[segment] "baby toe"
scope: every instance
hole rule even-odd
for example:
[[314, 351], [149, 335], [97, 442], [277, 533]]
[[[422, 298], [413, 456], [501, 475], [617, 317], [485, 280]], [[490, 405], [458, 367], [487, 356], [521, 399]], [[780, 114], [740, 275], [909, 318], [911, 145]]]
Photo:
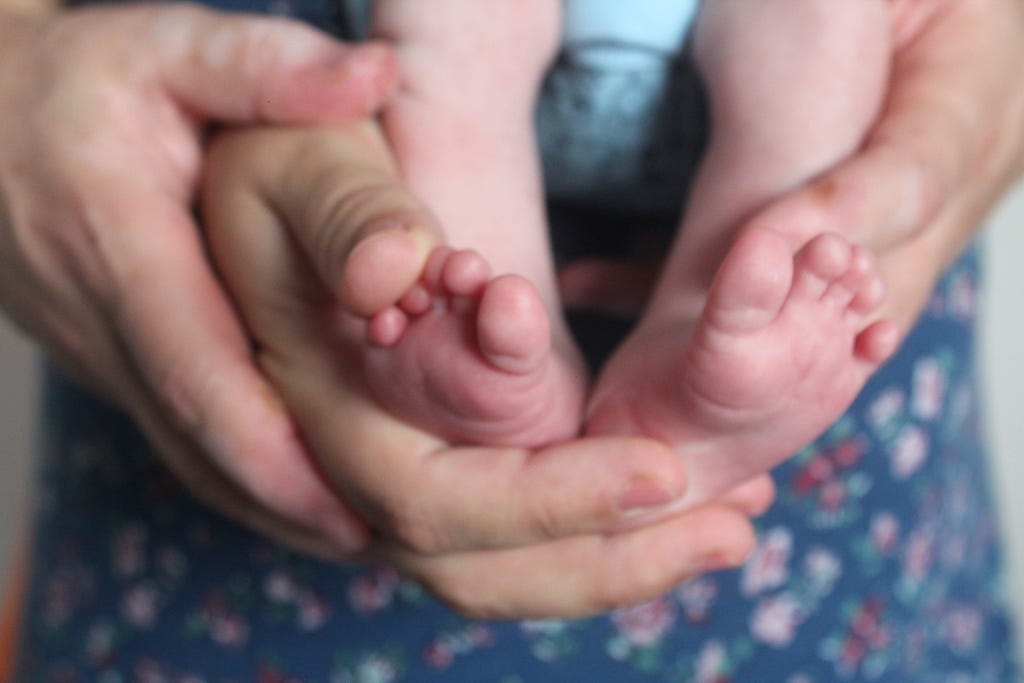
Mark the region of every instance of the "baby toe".
[[733, 244], [719, 268], [709, 294], [702, 320], [715, 329], [732, 334], [750, 333], [766, 326], [776, 319], [787, 298], [792, 282], [793, 254], [786, 240], [772, 230], [745, 230]]
[[888, 320], [882, 320], [871, 324], [863, 330], [856, 336], [854, 346], [855, 356], [867, 366], [868, 372], [872, 372], [895, 353], [900, 341], [899, 331], [895, 324]]
[[398, 307], [408, 315], [416, 316], [421, 315], [429, 311], [433, 303], [433, 296], [422, 283], [416, 283], [406, 291], [398, 303]]
[[380, 347], [388, 347], [393, 346], [399, 342], [408, 327], [408, 318], [398, 307], [390, 307], [370, 317], [367, 327], [367, 339], [370, 344]]
[[493, 280], [484, 290], [479, 307], [477, 325], [478, 341], [481, 353], [496, 367], [507, 372], [518, 374], [527, 374], [541, 367], [550, 353], [551, 345], [550, 326], [546, 309], [536, 289], [526, 280], [518, 276], [508, 275]]
[[450, 296], [474, 296], [480, 294], [490, 279], [490, 267], [483, 257], [473, 250], [460, 250], [451, 254], [445, 262], [441, 274], [441, 279], [443, 287]]
[[849, 271], [852, 258], [852, 249], [844, 239], [836, 235], [824, 234], [811, 240], [798, 252], [795, 259], [792, 297], [816, 299], [825, 295], [832, 283]]

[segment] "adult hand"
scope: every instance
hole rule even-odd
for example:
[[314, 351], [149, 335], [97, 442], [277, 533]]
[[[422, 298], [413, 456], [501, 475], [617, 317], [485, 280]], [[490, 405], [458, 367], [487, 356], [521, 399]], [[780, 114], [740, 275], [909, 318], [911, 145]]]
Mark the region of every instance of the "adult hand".
[[889, 94], [882, 114], [859, 153], [812, 183], [777, 202], [752, 220], [807, 236], [825, 230], [841, 233], [875, 250], [890, 290], [887, 301], [878, 315], [893, 318], [906, 332], [916, 319], [942, 272], [963, 250], [999, 197], [1024, 170], [1024, 3], [1019, 0], [893, 0], [895, 47]]
[[[855, 155], [803, 187], [775, 201], [750, 219], [750, 223], [770, 227], [801, 242], [824, 231], [837, 232], [875, 251], [889, 288], [887, 300], [877, 315], [891, 318], [906, 332], [921, 311], [942, 271], [960, 254], [1000, 195], [1024, 170], [1024, 5], [1018, 0], [893, 0], [894, 54], [886, 104], [862, 148]], [[562, 287], [566, 302], [595, 308], [610, 300], [618, 310], [638, 310], [647, 299], [648, 287], [620, 288], [619, 282], [653, 282], [651, 265], [641, 266], [638, 274], [626, 275], [627, 264], [578, 263], [563, 274]]]
[[382, 47], [348, 48], [313, 30], [285, 20], [228, 16], [190, 6], [138, 6], [70, 11], [42, 19], [0, 14], [0, 304], [65, 368], [131, 412], [180, 478], [204, 501], [250, 525], [309, 550], [357, 549], [365, 543], [365, 528], [325, 484], [295, 435], [289, 418], [250, 360], [248, 342], [207, 263], [190, 208], [201, 167], [203, 131], [209, 122], [336, 121], [365, 116], [381, 102], [394, 81], [394, 57]]
[[[573, 616], [598, 612], [653, 597], [697, 573], [740, 563], [753, 545], [753, 532], [746, 516], [762, 511], [771, 498], [770, 482], [763, 479], [734, 494], [729, 502], [639, 527], [634, 525], [669, 506], [686, 488], [682, 462], [669, 448], [652, 441], [630, 438], [581, 439], [535, 452], [514, 448], [454, 447], [395, 419], [371, 400], [360, 371], [365, 323], [346, 312], [346, 264], [354, 249], [371, 248], [378, 229], [408, 229], [420, 239], [430, 234], [434, 219], [401, 186], [383, 140], [373, 124], [360, 124], [341, 129], [250, 129], [221, 134], [211, 147], [204, 190], [204, 221], [213, 257], [254, 339], [259, 363], [281, 393], [329, 478], [365, 515], [379, 533], [362, 558], [389, 563], [465, 614], [482, 617]], [[391, 295], [397, 297], [408, 284], [397, 283]]]

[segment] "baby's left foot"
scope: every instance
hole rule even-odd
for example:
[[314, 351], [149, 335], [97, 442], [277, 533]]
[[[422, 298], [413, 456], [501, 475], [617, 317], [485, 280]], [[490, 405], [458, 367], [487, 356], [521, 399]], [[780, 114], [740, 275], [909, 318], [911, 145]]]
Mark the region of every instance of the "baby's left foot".
[[848, 407], [870, 375], [895, 349], [897, 333], [889, 322], [869, 323], [868, 316], [881, 302], [885, 290], [868, 251], [831, 234], [815, 238], [795, 254], [786, 239], [771, 230], [748, 230], [740, 236], [721, 264], [699, 321], [645, 319], [604, 370], [593, 397], [587, 429], [592, 434], [641, 434], [673, 444], [687, 460], [691, 477], [687, 503], [705, 502], [759, 473], [763, 473], [813, 440]]
[[418, 281], [392, 306], [369, 317], [364, 362], [367, 380], [375, 396], [390, 412], [455, 443], [537, 447], [566, 439], [578, 433], [586, 381], [582, 366], [565, 340], [552, 339], [550, 317], [538, 292], [528, 280], [511, 274], [492, 279], [486, 261], [474, 252], [439, 247], [430, 256]]

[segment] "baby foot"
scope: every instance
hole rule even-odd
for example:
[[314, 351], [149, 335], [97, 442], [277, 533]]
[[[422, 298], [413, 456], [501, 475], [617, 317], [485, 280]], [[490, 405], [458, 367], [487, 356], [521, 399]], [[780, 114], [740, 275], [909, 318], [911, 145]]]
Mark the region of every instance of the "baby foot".
[[[513, 274], [492, 279], [487, 263], [476, 252], [439, 247], [431, 253], [417, 281], [393, 304], [369, 317], [364, 362], [368, 384], [382, 405], [396, 415], [453, 442], [532, 447], [559, 441], [577, 433], [581, 419], [584, 384], [581, 366], [552, 348], [549, 316], [536, 289], [526, 280]], [[394, 283], [394, 274], [382, 276]]]
[[673, 445], [687, 458], [691, 478], [687, 504], [707, 501], [754, 475], [763, 473], [813, 440], [847, 408], [873, 371], [894, 351], [897, 341], [896, 329], [888, 322], [869, 323], [868, 316], [882, 301], [885, 289], [869, 252], [831, 234], [811, 239], [795, 256], [789, 242], [777, 232], [762, 229], [745, 231], [733, 246], [720, 266], [699, 321], [645, 320], [608, 365], [598, 384], [587, 425], [588, 433], [632, 433], [655, 437]]

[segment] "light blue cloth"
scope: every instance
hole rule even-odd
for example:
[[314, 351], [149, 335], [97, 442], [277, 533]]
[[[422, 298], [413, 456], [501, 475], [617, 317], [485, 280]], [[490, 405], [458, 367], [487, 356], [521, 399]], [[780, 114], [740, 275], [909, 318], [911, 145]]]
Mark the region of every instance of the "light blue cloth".
[[680, 51], [698, 7], [698, 0], [642, 0], [635, 2], [620, 0], [565, 0], [564, 41], [567, 50], [576, 51], [586, 47], [581, 56], [596, 67], [611, 68], [627, 67], [644, 59], [644, 52], [662, 55], [674, 55]]

